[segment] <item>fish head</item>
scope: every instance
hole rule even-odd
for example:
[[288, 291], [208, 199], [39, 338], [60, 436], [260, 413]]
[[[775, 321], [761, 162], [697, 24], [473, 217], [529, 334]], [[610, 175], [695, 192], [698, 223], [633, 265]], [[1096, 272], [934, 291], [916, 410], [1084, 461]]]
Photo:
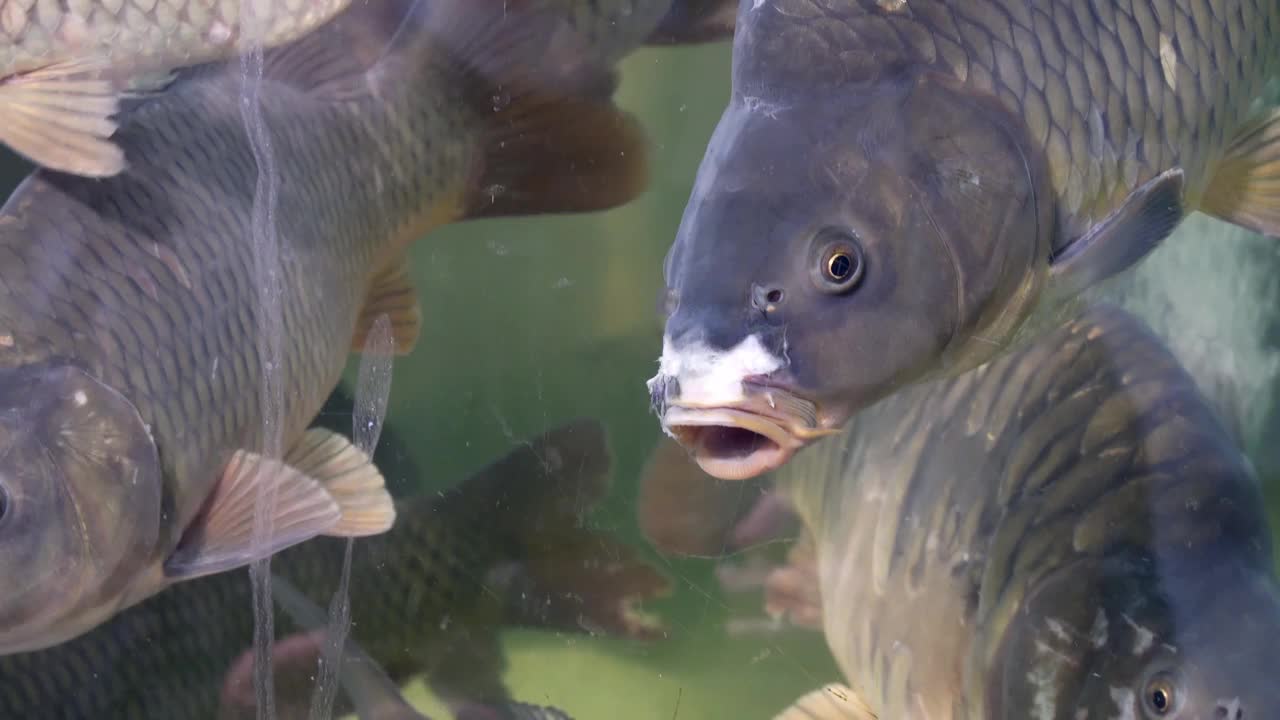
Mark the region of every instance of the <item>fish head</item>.
[[[1017, 642], [1023, 650], [1005, 661], [1003, 672], [992, 675], [1005, 683], [994, 716], [1102, 720], [1241, 720], [1275, 715], [1280, 705], [1280, 683], [1275, 682], [1280, 660], [1280, 596], [1270, 570], [1229, 559], [1214, 567], [1205, 566], [1169, 577], [1145, 571], [1117, 573], [1097, 584], [1080, 574], [1064, 573], [1060, 579], [1074, 584], [1071, 588], [1053, 582], [1040, 594], [1062, 611], [1052, 614], [1033, 612], [1037, 627], [1019, 624]], [[1079, 613], [1094, 612], [1089, 622], [1072, 622], [1071, 613]]]
[[0, 370], [0, 576], [5, 591], [0, 592], [0, 654], [43, 648], [83, 632], [113, 612], [128, 593], [131, 582], [156, 543], [161, 510], [158, 457], [150, 435], [132, 402], [75, 366], [42, 364]]
[[1041, 187], [1003, 113], [941, 85], [906, 72], [849, 94], [734, 94], [711, 139], [675, 239], [664, 262], [666, 319], [659, 373], [648, 382], [652, 404], [666, 432], [690, 450], [704, 471], [723, 480], [746, 479], [777, 468], [814, 439], [836, 432], [856, 413], [908, 384], [973, 368], [1000, 352], [1030, 308], [1047, 267], [1048, 225], [1036, 191]]
[[1280, 594], [1270, 573], [1228, 560], [1207, 574], [1212, 581], [1194, 588], [1182, 583], [1166, 585], [1167, 610], [1149, 618], [1123, 618], [1132, 637], [1128, 648], [1133, 670], [1128, 682], [1107, 689], [1106, 698], [1093, 698], [1100, 710], [1109, 699], [1115, 710], [1097, 717], [1126, 717], [1131, 708], [1138, 718], [1190, 720], [1243, 720], [1256, 717], [1270, 717], [1280, 713], [1280, 688], [1275, 670], [1280, 667]]

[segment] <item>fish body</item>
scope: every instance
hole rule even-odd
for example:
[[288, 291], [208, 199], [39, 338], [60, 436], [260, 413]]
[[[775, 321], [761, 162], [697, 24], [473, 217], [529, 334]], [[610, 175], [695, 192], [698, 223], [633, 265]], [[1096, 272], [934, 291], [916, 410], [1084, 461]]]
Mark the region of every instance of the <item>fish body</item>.
[[[511, 701], [501, 679], [502, 660], [496, 637], [501, 627], [524, 626], [581, 634], [580, 618], [603, 633], [640, 640], [659, 638], [664, 628], [640, 612], [639, 602], [669, 592], [669, 581], [617, 538], [582, 526], [581, 517], [607, 492], [612, 461], [604, 428], [596, 421], [575, 419], [530, 439], [451, 489], [400, 499], [397, 523], [389, 532], [354, 545], [349, 590], [352, 625], [348, 638], [398, 686], [419, 675], [449, 706], [503, 707]], [[13, 718], [205, 720], [257, 717], [251, 679], [255, 624], [250, 577], [238, 571], [183, 582], [122, 612], [86, 634], [49, 649], [0, 657], [0, 716]], [[321, 644], [311, 639], [316, 624], [287, 610], [278, 587], [272, 585], [276, 604], [274, 662], [277, 718], [307, 718]], [[346, 541], [320, 538], [287, 549], [272, 559], [272, 572], [312, 603], [326, 609], [340, 581]], [[389, 424], [373, 457], [389, 477], [410, 486], [420, 483], [403, 437]], [[351, 426], [352, 400], [339, 388], [317, 422], [334, 431]], [[336, 712], [353, 706], [340, 695]]]
[[[275, 48], [304, 37], [346, 10], [350, 0], [292, 0], [245, 3], [241, 0], [91, 0], [69, 3], [5, 0], [0, 3], [0, 141], [35, 163], [55, 170], [93, 177], [110, 177], [128, 166], [124, 147], [113, 138], [122, 102], [134, 94], [154, 92], [171, 82], [175, 69], [236, 57], [250, 48]], [[603, 66], [610, 66], [652, 34], [669, 10], [697, 0], [603, 0], [587, 3], [576, 0], [536, 0], [516, 3], [518, 9], [538, 4], [565, 19], [564, 37]]]
[[[260, 125], [270, 139], [270, 157], [258, 158], [241, 116], [241, 75], [236, 63], [202, 66], [132, 109], [118, 136], [135, 161], [127, 172], [102, 181], [41, 170], [26, 180], [0, 212], [0, 423], [8, 450], [0, 469], [0, 491], [9, 502], [0, 526], [0, 569], [13, 588], [0, 596], [0, 652], [28, 650], [65, 640], [174, 581], [235, 567], [318, 534], [361, 536], [384, 531], [395, 515], [380, 474], [346, 438], [308, 425], [377, 317], [388, 316], [399, 354], [413, 349], [420, 313], [405, 267], [409, 243], [443, 223], [468, 217], [597, 209], [626, 201], [644, 186], [643, 132], [609, 101], [608, 69], [584, 66], [571, 54], [543, 53], [561, 18], [536, 10], [523, 14], [501, 2], [362, 3], [301, 41], [266, 53], [260, 87]], [[255, 500], [263, 487], [276, 494], [275, 525], [262, 546], [252, 541]], [[275, 170], [275, 192], [255, 193], [259, 162]], [[280, 345], [271, 386], [263, 378], [271, 341]], [[258, 292], [270, 271], [279, 291]], [[274, 389], [280, 406], [265, 414]]]
[[781, 717], [980, 719], [1246, 718], [1269, 714], [1280, 696], [1270, 670], [1280, 658], [1280, 594], [1260, 489], [1251, 467], [1204, 401], [1189, 375], [1140, 321], [1101, 304], [1029, 345], [971, 373], [906, 390], [858, 415], [843, 434], [813, 445], [776, 474], [777, 485], [802, 519], [816, 572], [825, 637], [849, 685], [841, 692], [817, 691]]
[[1070, 316], [1087, 290], [1135, 265], [1195, 210], [1280, 238], [1280, 111], [1259, 103], [1268, 82], [1280, 72], [1280, 3], [1275, 0], [1143, 0], [1133, 3], [1056, 0], [765, 0], [740, 3], [736, 22], [732, 97], [709, 145], [665, 269], [669, 312], [659, 373], [649, 382], [652, 399], [666, 429], [701, 457], [704, 469], [726, 480], [753, 476], [784, 464], [797, 449], [843, 425], [851, 416], [908, 385], [970, 371]]

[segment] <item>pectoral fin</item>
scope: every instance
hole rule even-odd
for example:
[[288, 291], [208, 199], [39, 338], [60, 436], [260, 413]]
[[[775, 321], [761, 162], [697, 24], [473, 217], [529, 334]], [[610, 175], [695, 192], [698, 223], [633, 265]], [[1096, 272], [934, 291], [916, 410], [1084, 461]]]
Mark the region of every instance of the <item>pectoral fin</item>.
[[1229, 147], [1211, 182], [1201, 203], [1200, 209], [1207, 214], [1274, 238], [1280, 238], [1280, 109], [1273, 109], [1243, 129]]
[[93, 78], [92, 73], [98, 66], [86, 63], [64, 63], [50, 66], [0, 81], [0, 141], [32, 162], [53, 170], [91, 177], [110, 177], [124, 170], [126, 164], [123, 150], [110, 139], [117, 129], [117, 123], [112, 119], [118, 110], [120, 96], [117, 86], [109, 80]]
[[1134, 265], [1169, 236], [1185, 215], [1183, 200], [1184, 174], [1180, 168], [1174, 168], [1158, 175], [1136, 189], [1123, 205], [1081, 237], [1069, 244], [1052, 258], [1050, 268], [1054, 294], [1072, 296]]
[[367, 454], [355, 446], [347, 438], [324, 428], [311, 428], [286, 459], [300, 471], [317, 480], [338, 505], [341, 512], [340, 520], [322, 533], [326, 535], [338, 537], [359, 537], [379, 534], [392, 528], [396, 514], [393, 500], [385, 488], [384, 478]]
[[871, 710], [847, 685], [832, 683], [806, 694], [781, 713], [775, 716], [774, 720], [876, 720], [877, 716]]
[[[163, 567], [170, 580], [193, 578], [244, 566], [319, 535], [358, 537], [381, 533], [390, 528], [396, 516], [392, 499], [385, 489], [383, 478], [364, 453], [334, 432], [317, 428], [310, 430], [284, 462], [241, 450], [233, 454], [206, 504]], [[260, 501], [272, 503], [264, 538], [255, 538], [255, 509]]]
[[364, 350], [370, 331], [379, 316], [386, 314], [390, 322], [395, 354], [400, 355], [409, 354], [415, 345], [421, 328], [421, 312], [417, 295], [408, 272], [409, 263], [407, 257], [391, 264], [388, 270], [375, 279], [362, 309], [352, 341], [352, 351], [360, 352]]

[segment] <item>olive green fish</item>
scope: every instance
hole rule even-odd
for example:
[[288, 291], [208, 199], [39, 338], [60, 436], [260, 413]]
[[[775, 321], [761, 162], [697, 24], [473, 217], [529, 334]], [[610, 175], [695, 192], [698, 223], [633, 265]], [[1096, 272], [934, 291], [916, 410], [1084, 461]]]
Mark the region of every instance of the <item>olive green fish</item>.
[[[200, 66], [131, 110], [117, 137], [133, 159], [129, 171], [103, 181], [38, 170], [14, 193], [0, 215], [0, 492], [7, 500], [0, 522], [0, 652], [30, 650], [68, 639], [172, 582], [238, 567], [316, 535], [363, 536], [387, 530], [395, 514], [377, 469], [345, 438], [308, 425], [375, 319], [388, 316], [399, 354], [413, 350], [420, 310], [408, 277], [406, 253], [411, 243], [441, 223], [472, 217], [600, 209], [626, 201], [644, 188], [646, 147], [642, 130], [609, 100], [610, 69], [582, 66], [561, 33], [560, 51], [545, 51], [564, 19], [533, 2], [384, 0], [359, 4], [301, 41], [266, 53], [260, 87], [260, 112], [278, 184], [269, 223], [279, 251], [279, 330], [273, 330], [257, 290], [256, 158], [241, 115], [239, 63]], [[264, 417], [264, 334], [279, 338], [280, 415]], [[274, 519], [266, 543], [254, 543], [255, 501], [264, 487], [276, 503], [261, 510]], [[283, 448], [266, 448], [268, 418]]]
[[[235, 57], [250, 47], [273, 48], [303, 37], [345, 10], [350, 0], [79, 0], [70, 3], [47, 0], [0, 0], [0, 141], [36, 164], [60, 171], [94, 177], [109, 177], [128, 167], [124, 147], [114, 140], [122, 99], [159, 90], [172, 80], [174, 69]], [[662, 25], [664, 37], [680, 43], [699, 16], [685, 17], [685, 5], [699, 5], [699, 0], [548, 0], [548, 4], [565, 17], [574, 43], [585, 41], [599, 62], [613, 64]]]
[[1280, 110], [1257, 102], [1280, 68], [1280, 0], [742, 0], [734, 28], [733, 93], [706, 153], [665, 269], [668, 317], [659, 371], [649, 388], [665, 429], [696, 453], [705, 471], [726, 479], [749, 477], [782, 465], [802, 446], [842, 426], [853, 414], [908, 385], [973, 369], [1069, 315], [1074, 299], [1139, 262], [1194, 210], [1280, 238]]
[[842, 435], [817, 443], [775, 474], [776, 485], [800, 515], [809, 547], [765, 583], [775, 609], [793, 611], [802, 625], [818, 606], [828, 645], [848, 683], [816, 690], [779, 718], [1098, 720], [1165, 718], [1241, 720], [1274, 715], [1280, 696], [1273, 669], [1280, 660], [1280, 592], [1260, 487], [1251, 467], [1183, 368], [1143, 323], [1111, 306], [1100, 305], [1026, 346], [966, 375], [908, 389], [857, 415]]
[[[506, 708], [512, 699], [500, 678], [503, 662], [497, 636], [503, 627], [521, 626], [573, 633], [598, 632], [645, 642], [662, 638], [665, 626], [641, 612], [641, 602], [669, 593], [670, 581], [610, 533], [584, 527], [583, 518], [609, 491], [612, 459], [605, 430], [596, 420], [571, 420], [525, 442], [448, 491], [424, 494], [404, 437], [389, 423], [373, 456], [391, 484], [416, 493], [399, 501], [398, 523], [385, 534], [355, 543], [349, 587], [352, 625], [348, 638], [397, 686], [423, 674], [429, 687], [456, 712]], [[207, 720], [256, 717], [251, 669], [254, 621], [251, 582], [246, 572], [205, 577], [177, 585], [122, 612], [86, 634], [46, 650], [0, 657], [0, 717], [72, 720]], [[276, 582], [272, 590], [277, 606], [273, 657], [277, 718], [307, 717], [320, 651], [311, 622], [294, 614]], [[272, 559], [272, 572], [308, 600], [326, 608], [340, 578], [346, 541], [320, 538], [288, 549]], [[317, 425], [338, 431], [352, 426], [352, 399], [340, 387], [325, 406]], [[339, 695], [337, 712], [355, 707]]]

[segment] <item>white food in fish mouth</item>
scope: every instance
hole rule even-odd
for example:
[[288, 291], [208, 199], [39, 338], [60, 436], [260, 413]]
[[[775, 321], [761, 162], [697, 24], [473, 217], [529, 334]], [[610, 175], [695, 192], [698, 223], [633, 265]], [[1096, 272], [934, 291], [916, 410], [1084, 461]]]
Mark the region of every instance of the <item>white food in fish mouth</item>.
[[751, 334], [730, 350], [715, 350], [700, 338], [676, 348], [669, 336], [664, 336], [662, 356], [659, 361], [659, 374], [646, 383], [651, 392], [661, 379], [670, 378], [679, 381], [681, 401], [690, 403], [723, 404], [743, 400], [742, 380], [753, 375], [766, 375], [786, 366], [785, 359], [767, 350], [757, 334]]

